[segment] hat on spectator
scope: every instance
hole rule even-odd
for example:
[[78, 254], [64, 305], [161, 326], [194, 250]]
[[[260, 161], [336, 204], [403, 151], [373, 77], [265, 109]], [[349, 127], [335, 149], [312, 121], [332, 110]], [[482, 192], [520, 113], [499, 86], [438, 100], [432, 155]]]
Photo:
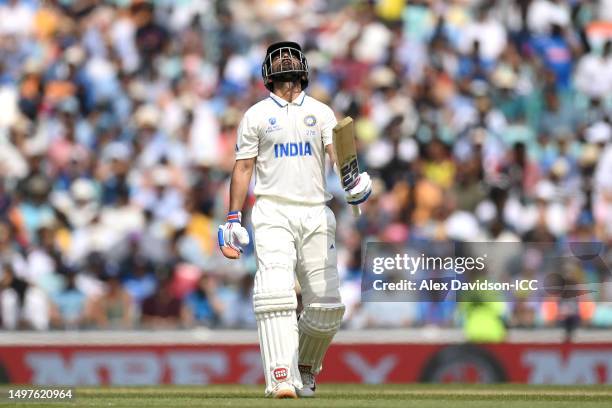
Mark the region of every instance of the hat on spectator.
[[445, 225], [448, 238], [452, 240], [461, 241], [473, 241], [477, 239], [480, 233], [480, 228], [477, 220], [472, 213], [464, 211], [456, 211], [450, 215], [446, 221]]
[[541, 180], [536, 184], [535, 189], [535, 198], [539, 200], [546, 201], [550, 201], [554, 198], [555, 194], [555, 189], [551, 182], [546, 180]]
[[147, 93], [147, 88], [145, 84], [141, 81], [137, 80], [131, 80], [128, 85], [128, 93], [129, 97], [135, 101], [145, 101]]
[[396, 78], [395, 74], [390, 68], [383, 66], [376, 68], [370, 73], [369, 78], [370, 82], [374, 88], [387, 88], [393, 86], [394, 82]]
[[600, 120], [586, 129], [586, 138], [587, 142], [594, 144], [603, 144], [607, 143], [610, 139], [612, 135], [612, 130], [610, 127], [610, 125]]
[[84, 61], [86, 56], [83, 48], [77, 45], [73, 45], [67, 49], [64, 54], [66, 61], [67, 62], [72, 65], [80, 65]]
[[586, 167], [594, 165], [597, 161], [600, 153], [600, 150], [598, 146], [594, 144], [586, 144], [582, 150], [579, 160], [580, 166]]
[[561, 178], [565, 177], [568, 173], [570, 169], [569, 163], [568, 163], [567, 159], [563, 158], [564, 157], [560, 157], [555, 160], [550, 169], [551, 174]]
[[94, 186], [92, 181], [84, 178], [79, 178], [72, 183], [70, 190], [71, 194], [75, 200], [80, 201], [90, 201], [95, 198], [96, 194], [96, 190]]
[[102, 152], [101, 158], [106, 161], [115, 160], [124, 161], [128, 160], [131, 154], [131, 150], [129, 146], [122, 142], [115, 141], [110, 143], [106, 146]]
[[145, 127], [156, 127], [158, 123], [160, 113], [156, 107], [150, 104], [146, 104], [138, 108], [134, 114], [134, 119], [136, 126], [140, 128]]
[[512, 68], [503, 66], [501, 66], [493, 72], [492, 77], [492, 81], [495, 86], [501, 89], [514, 89], [518, 81], [518, 77]]

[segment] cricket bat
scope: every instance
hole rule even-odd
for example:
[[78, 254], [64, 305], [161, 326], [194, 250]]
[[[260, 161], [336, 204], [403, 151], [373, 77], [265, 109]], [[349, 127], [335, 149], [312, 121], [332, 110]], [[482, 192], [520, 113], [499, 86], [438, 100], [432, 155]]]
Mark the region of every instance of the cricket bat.
[[[339, 122], [333, 129], [333, 143], [337, 164], [339, 174], [342, 186], [345, 189], [355, 183], [360, 173], [357, 158], [354, 134], [354, 125], [352, 117], [346, 117]], [[358, 217], [362, 214], [358, 205], [353, 205], [353, 216]]]

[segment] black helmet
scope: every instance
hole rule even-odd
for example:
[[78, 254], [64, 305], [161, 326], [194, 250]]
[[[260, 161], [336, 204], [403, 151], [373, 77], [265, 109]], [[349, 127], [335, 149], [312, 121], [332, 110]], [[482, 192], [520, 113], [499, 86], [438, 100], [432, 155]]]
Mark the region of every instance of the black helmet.
[[[264, 61], [262, 65], [262, 77], [265, 85], [268, 90], [272, 91], [272, 81], [275, 80], [288, 82], [292, 82], [299, 79], [303, 90], [308, 86], [308, 64], [305, 56], [302, 51], [300, 45], [294, 42], [284, 41], [272, 44], [268, 47]], [[287, 63], [281, 62], [273, 71], [273, 61], [277, 58], [286, 56], [288, 57]]]

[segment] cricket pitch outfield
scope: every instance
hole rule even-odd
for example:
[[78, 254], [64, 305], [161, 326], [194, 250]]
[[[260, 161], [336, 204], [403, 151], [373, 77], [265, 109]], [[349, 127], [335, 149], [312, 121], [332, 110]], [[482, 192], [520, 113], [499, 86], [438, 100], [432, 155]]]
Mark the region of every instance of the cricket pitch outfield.
[[[71, 402], [56, 403], [50, 402], [25, 402], [21, 403], [9, 402], [5, 397], [0, 403], [1, 407], [13, 407], [20, 406], [29, 408], [61, 406], [72, 407], [147, 407], [246, 407], [250, 408], [283, 406], [292, 407], [344, 407], [348, 408], [377, 407], [428, 408], [432, 407], [457, 408], [516, 408], [561, 407], [600, 408], [612, 406], [612, 386], [554, 386], [498, 385], [417, 384], [401, 385], [322, 384], [317, 391], [317, 399], [285, 400], [273, 400], [262, 397], [263, 386], [239, 385], [129, 387], [80, 387], [75, 389], [75, 400]], [[9, 387], [3, 386], [3, 391]]]

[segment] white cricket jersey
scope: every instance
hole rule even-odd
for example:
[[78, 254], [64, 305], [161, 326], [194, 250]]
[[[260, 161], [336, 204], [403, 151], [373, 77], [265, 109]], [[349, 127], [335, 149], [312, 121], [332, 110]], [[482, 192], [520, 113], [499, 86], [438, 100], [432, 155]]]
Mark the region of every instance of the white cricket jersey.
[[332, 143], [332, 131], [337, 122], [334, 114], [331, 108], [302, 92], [293, 102], [288, 102], [272, 93], [269, 97], [252, 106], [245, 114], [238, 129], [235, 160], [257, 157], [255, 172], [256, 176], [255, 196], [272, 196], [296, 202], [311, 203], [324, 203], [333, 197], [326, 191], [325, 174], [325, 146]]

